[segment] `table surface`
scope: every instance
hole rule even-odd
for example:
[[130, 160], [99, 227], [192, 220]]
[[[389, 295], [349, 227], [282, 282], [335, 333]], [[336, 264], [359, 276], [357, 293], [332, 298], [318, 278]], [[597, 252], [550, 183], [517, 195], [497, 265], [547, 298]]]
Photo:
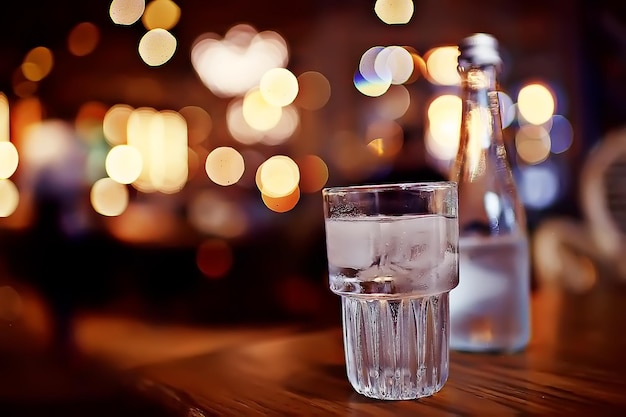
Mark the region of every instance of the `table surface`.
[[616, 410], [626, 410], [626, 321], [626, 287], [613, 285], [599, 288], [581, 295], [546, 289], [533, 293], [533, 337], [527, 349], [520, 353], [503, 355], [451, 352], [450, 377], [443, 389], [432, 397], [407, 401], [383, 401], [369, 399], [354, 392], [346, 378], [340, 323], [336, 327], [319, 329], [300, 329], [211, 352], [140, 367], [131, 371], [137, 378], [140, 390], [181, 415], [197, 417], [218, 415], [223, 416], [261, 415], [265, 416], [304, 415], [339, 415], [388, 416], [419, 415], [440, 416], [465, 415], [576, 414], [587, 411], [593, 415], [614, 415]]

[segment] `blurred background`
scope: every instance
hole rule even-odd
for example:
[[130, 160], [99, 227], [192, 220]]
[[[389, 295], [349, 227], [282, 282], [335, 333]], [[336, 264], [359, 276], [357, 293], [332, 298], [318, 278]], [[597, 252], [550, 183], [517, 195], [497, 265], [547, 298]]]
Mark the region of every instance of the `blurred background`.
[[[608, 133], [623, 126], [626, 111], [626, 5], [613, 1], [468, 1], [450, 0], [383, 1], [342, 0], [288, 1], [113, 0], [105, 1], [52, 0], [36, 4], [18, 1], [0, 15], [0, 319], [8, 324], [26, 320], [42, 334], [67, 334], [70, 321], [82, 314], [97, 312], [160, 321], [198, 324], [338, 320], [338, 300], [328, 290], [320, 188], [324, 186], [391, 181], [413, 181], [445, 178], [457, 146], [460, 117], [459, 78], [456, 71], [457, 41], [474, 32], [491, 32], [500, 42], [504, 65], [501, 75], [501, 102], [506, 142], [533, 235], [554, 218], [584, 223], [580, 202], [580, 172], [588, 157]], [[586, 274], [576, 288], [591, 288], [596, 278], [592, 256], [579, 255], [571, 259]], [[556, 243], [541, 252], [554, 257], [563, 245]], [[554, 241], [555, 231], [543, 234]]]

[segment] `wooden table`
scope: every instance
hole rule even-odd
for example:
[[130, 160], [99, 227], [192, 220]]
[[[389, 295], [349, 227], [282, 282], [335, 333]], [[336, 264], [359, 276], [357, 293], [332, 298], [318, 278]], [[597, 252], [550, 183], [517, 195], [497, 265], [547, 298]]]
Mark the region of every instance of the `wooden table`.
[[419, 415], [427, 416], [551, 414], [582, 415], [613, 415], [626, 408], [626, 286], [603, 286], [581, 296], [556, 290], [544, 290], [535, 292], [533, 302], [533, 339], [525, 352], [511, 355], [474, 354], [451, 352], [450, 378], [443, 389], [432, 397], [408, 401], [381, 401], [369, 399], [354, 392], [345, 375], [341, 330], [338, 326], [332, 328], [300, 330], [233, 348], [227, 348], [209, 353], [146, 366], [134, 370], [133, 374], [139, 378], [138, 386], [142, 391], [181, 415], [197, 417], [258, 415], [262, 416], [313, 415], [388, 416]]

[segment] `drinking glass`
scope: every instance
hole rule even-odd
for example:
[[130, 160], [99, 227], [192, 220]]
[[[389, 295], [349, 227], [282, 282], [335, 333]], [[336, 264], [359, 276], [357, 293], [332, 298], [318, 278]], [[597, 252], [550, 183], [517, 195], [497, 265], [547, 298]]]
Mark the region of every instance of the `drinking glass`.
[[458, 283], [458, 242], [457, 193], [456, 182], [430, 182], [366, 185], [326, 188], [322, 190], [330, 289], [342, 299], [343, 334], [347, 376], [354, 389], [367, 397], [389, 400], [404, 400], [430, 396], [442, 388], [448, 377], [449, 355], [449, 293]]

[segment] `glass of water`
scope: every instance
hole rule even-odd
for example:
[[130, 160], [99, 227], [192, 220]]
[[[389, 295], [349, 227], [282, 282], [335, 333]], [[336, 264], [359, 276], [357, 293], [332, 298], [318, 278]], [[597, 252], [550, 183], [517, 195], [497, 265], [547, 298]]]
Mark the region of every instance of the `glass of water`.
[[455, 182], [436, 182], [385, 184], [328, 188], [322, 189], [330, 289], [342, 298], [343, 334], [347, 376], [356, 391], [368, 397], [389, 400], [404, 400], [430, 396], [442, 388], [448, 377], [449, 353], [449, 293], [458, 283], [458, 243], [457, 190]]

